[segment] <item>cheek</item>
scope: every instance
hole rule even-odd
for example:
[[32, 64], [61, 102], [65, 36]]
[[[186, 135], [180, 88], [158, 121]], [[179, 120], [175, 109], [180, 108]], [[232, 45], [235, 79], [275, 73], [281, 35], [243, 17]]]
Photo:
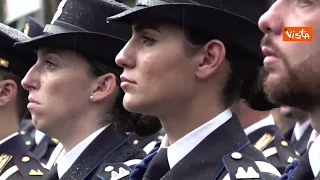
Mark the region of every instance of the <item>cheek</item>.
[[80, 104], [81, 98], [82, 100], [86, 93], [89, 85], [86, 81], [80, 80], [84, 78], [83, 77], [70, 75], [60, 78], [50, 79], [46, 79], [48, 80], [43, 83], [47, 84], [45, 90], [44, 88], [44, 93], [48, 95], [47, 99], [48, 103], [53, 104], [56, 106], [60, 105], [62, 107], [69, 106], [77, 102], [79, 102]]

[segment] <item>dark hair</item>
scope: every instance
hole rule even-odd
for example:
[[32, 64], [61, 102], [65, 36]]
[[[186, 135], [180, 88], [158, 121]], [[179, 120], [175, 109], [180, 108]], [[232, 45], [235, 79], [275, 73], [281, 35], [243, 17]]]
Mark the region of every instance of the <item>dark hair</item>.
[[23, 119], [28, 111], [27, 112], [28, 95], [28, 91], [27, 91], [22, 87], [21, 82], [22, 78], [18, 76], [11, 72], [4, 69], [0, 69], [0, 79], [2, 80], [6, 80], [10, 79], [14, 81], [17, 85], [17, 89], [16, 108], [16, 112], [18, 116], [19, 120], [19, 122]]
[[116, 81], [118, 88], [118, 92], [116, 100], [114, 105], [111, 110], [112, 111], [107, 112], [108, 114], [106, 121], [115, 124], [116, 127], [124, 130], [127, 132], [133, 132], [140, 136], [147, 136], [155, 133], [159, 131], [162, 127], [160, 122], [157, 117], [138, 114], [136, 113], [132, 113], [128, 111], [123, 107], [123, 103], [124, 91], [120, 87], [121, 79], [120, 81], [120, 76], [122, 72], [122, 68], [115, 65], [114, 62], [106, 63], [104, 62], [108, 61], [108, 58], [114, 59], [114, 57], [99, 57], [86, 53], [80, 53], [88, 62], [90, 66], [90, 71], [93, 75], [97, 77], [107, 73], [113, 73], [116, 77]]
[[[243, 90], [243, 83], [245, 82], [250, 84], [254, 81], [258, 71], [257, 67], [257, 63], [253, 61], [254, 56], [246, 51], [240, 47], [228, 42], [223, 42], [226, 49], [226, 58], [230, 65], [231, 73], [227, 82], [223, 90], [224, 102], [226, 106], [230, 106], [233, 102], [235, 100], [239, 98]], [[209, 33], [204, 33], [194, 28], [190, 27], [183, 27], [186, 39], [186, 48], [200, 48], [208, 42], [213, 39], [219, 39], [213, 35], [209, 35]]]

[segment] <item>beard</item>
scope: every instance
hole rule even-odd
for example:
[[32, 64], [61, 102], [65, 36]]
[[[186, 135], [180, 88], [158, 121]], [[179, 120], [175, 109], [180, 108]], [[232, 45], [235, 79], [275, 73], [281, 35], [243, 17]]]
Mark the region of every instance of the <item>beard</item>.
[[[320, 105], [320, 61], [318, 60], [320, 56], [320, 52], [315, 52], [304, 58], [300, 63], [290, 66], [286, 58], [281, 59], [284, 65], [283, 70], [279, 73], [277, 78], [271, 78], [268, 76], [272, 76], [272, 71], [267, 73], [264, 83], [264, 90], [268, 96], [269, 100], [277, 104], [281, 105], [285, 105], [295, 107], [305, 111], [312, 111], [316, 106]], [[286, 57], [284, 56], [278, 56], [281, 57]]]

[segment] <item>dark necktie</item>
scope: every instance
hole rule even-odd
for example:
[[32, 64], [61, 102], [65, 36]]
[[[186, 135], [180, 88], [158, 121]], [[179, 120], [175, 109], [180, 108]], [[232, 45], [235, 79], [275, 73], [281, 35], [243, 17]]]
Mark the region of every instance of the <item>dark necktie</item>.
[[143, 178], [145, 180], [158, 180], [162, 178], [170, 169], [167, 156], [167, 149], [162, 147], [152, 160], [147, 168]]
[[57, 165], [55, 164], [51, 169], [47, 176], [44, 177], [44, 180], [59, 180], [57, 169]]

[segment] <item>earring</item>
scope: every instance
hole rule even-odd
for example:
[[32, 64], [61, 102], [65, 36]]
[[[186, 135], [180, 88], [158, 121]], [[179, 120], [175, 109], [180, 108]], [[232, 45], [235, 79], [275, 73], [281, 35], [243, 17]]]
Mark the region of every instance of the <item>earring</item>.
[[91, 102], [92, 101], [94, 97], [91, 95], [90, 98]]

